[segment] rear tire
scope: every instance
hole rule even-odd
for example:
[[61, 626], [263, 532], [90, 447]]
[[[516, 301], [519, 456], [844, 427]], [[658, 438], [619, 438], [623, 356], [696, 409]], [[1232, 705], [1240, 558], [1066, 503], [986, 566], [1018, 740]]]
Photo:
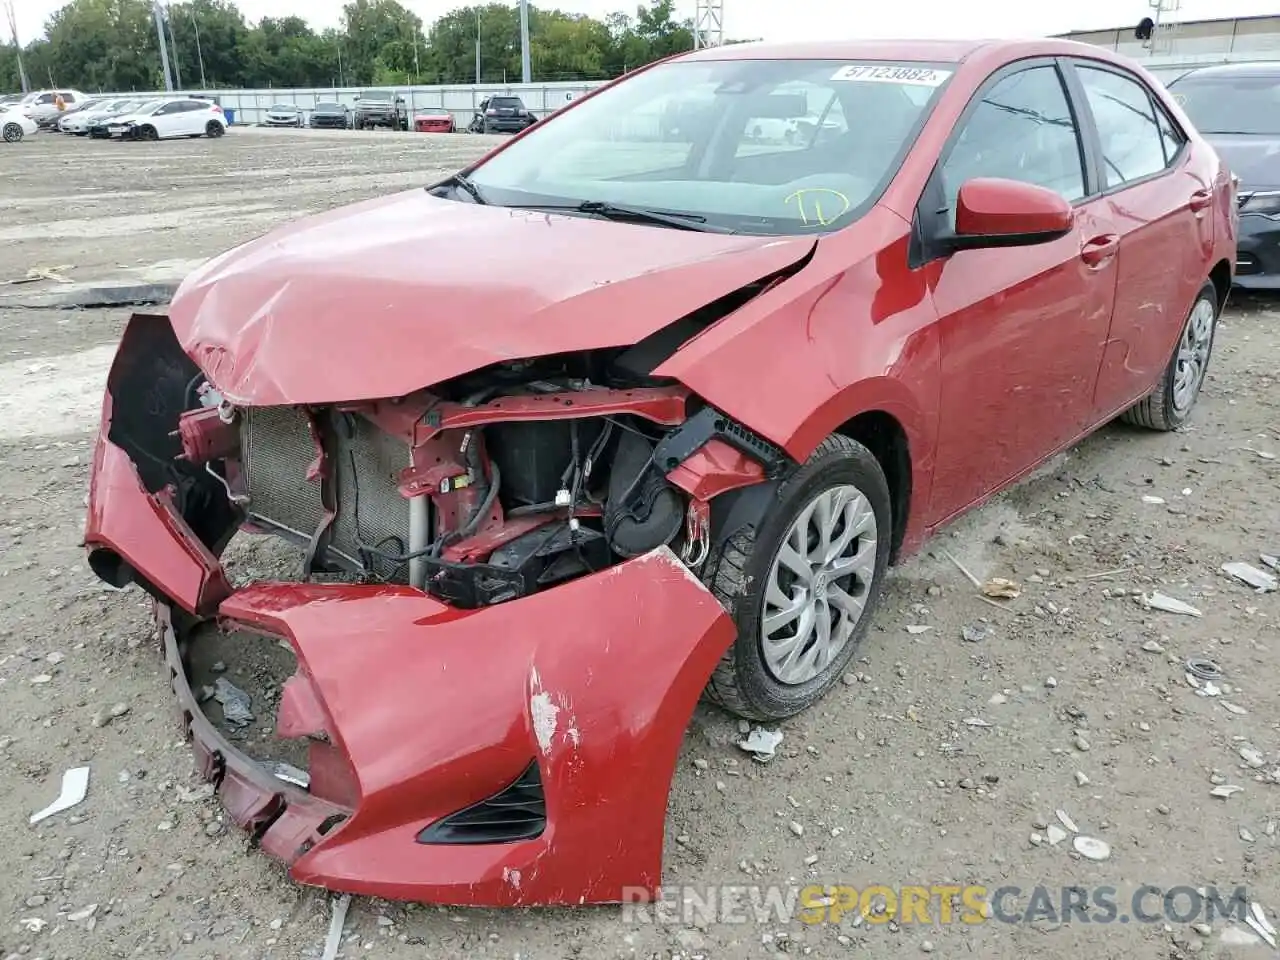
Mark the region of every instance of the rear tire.
[[[796, 715], [820, 700], [838, 681], [865, 634], [877, 608], [888, 565], [891, 544], [892, 514], [888, 483], [878, 461], [866, 447], [842, 435], [831, 435], [818, 447], [802, 467], [778, 489], [759, 525], [732, 535], [709, 561], [702, 579], [733, 618], [739, 635], [714, 671], [703, 696], [743, 718], [775, 722]], [[851, 564], [860, 557], [857, 573], [839, 574], [847, 566], [814, 565], [810, 581], [790, 574], [796, 568], [781, 559], [783, 547], [819, 538], [800, 552], [805, 561], [825, 552], [821, 545], [845, 535], [859, 516], [870, 534], [858, 533], [835, 556]], [[818, 624], [812, 631], [812, 640], [797, 640], [794, 656], [783, 651], [791, 636], [801, 638], [807, 618]], [[822, 503], [836, 506], [825, 536], [821, 534]], [[815, 651], [826, 639], [842, 637], [842, 644], [819, 656]], [[850, 597], [861, 605], [852, 625], [844, 624]], [[778, 625], [766, 632], [763, 628], [767, 608]], [[812, 657], [809, 670], [802, 665]], [[783, 607], [790, 606], [790, 621]]]
[[206, 126], [205, 133], [207, 137], [215, 139], [224, 135], [225, 131], [224, 127], [217, 120], [210, 120]]
[[22, 141], [25, 135], [25, 131], [19, 123], [9, 123], [4, 126], [2, 133], [5, 142], [14, 143]]
[[1162, 432], [1176, 431], [1185, 424], [1198, 398], [1210, 362], [1220, 308], [1216, 288], [1212, 282], [1206, 282], [1199, 292], [1183, 327], [1169, 363], [1153, 391], [1121, 415], [1121, 420], [1132, 425]]

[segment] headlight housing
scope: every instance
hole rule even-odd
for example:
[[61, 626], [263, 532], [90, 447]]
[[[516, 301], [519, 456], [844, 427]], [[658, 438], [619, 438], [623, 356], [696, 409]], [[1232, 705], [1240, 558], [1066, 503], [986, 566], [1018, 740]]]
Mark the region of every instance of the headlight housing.
[[1242, 214], [1258, 214], [1273, 217], [1280, 217], [1280, 191], [1239, 192], [1239, 209]]

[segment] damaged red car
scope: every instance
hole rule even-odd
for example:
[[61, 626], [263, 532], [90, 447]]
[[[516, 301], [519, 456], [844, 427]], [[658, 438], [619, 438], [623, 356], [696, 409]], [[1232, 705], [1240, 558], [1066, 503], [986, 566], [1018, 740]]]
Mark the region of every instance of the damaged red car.
[[[93, 571], [113, 586], [137, 585], [153, 596], [167, 665], [199, 766], [236, 822], [303, 883], [392, 898], [489, 905], [607, 902], [660, 884], [665, 806], [683, 731], [700, 696], [755, 721], [787, 719], [831, 690], [865, 635], [890, 564], [918, 549], [930, 532], [1116, 416], [1154, 430], [1177, 430], [1195, 405], [1232, 275], [1237, 215], [1231, 175], [1160, 86], [1137, 67], [1092, 46], [1041, 42], [737, 45], [698, 51], [636, 71], [565, 108], [446, 181], [302, 219], [214, 259], [185, 280], [166, 315], [135, 315], [123, 336], [104, 398], [85, 538]], [[227, 638], [265, 644], [288, 664], [268, 721], [295, 761], [274, 767], [209, 718], [233, 714], [234, 695], [201, 705], [209, 650]], [[297, 574], [241, 583], [225, 552], [243, 534], [290, 546]]]

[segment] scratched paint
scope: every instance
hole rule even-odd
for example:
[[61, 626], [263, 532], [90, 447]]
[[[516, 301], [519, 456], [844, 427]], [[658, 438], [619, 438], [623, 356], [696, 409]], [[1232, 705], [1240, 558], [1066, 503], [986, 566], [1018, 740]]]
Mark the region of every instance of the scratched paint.
[[540, 691], [532, 695], [530, 702], [530, 709], [535, 735], [539, 748], [544, 755], [549, 755], [557, 728], [559, 708], [552, 700], [549, 694], [544, 691]]

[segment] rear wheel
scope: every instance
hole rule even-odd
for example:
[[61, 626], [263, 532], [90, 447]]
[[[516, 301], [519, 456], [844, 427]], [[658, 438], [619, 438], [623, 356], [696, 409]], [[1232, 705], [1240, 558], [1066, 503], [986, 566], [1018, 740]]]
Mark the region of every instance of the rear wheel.
[[4, 125], [2, 134], [4, 141], [12, 143], [19, 142], [24, 138], [25, 132], [20, 124], [12, 122]]
[[874, 455], [862, 445], [838, 434], [825, 440], [803, 466], [777, 492], [759, 526], [731, 536], [709, 563], [705, 577], [712, 592], [733, 616], [739, 635], [714, 672], [706, 690], [706, 698], [745, 718], [765, 721], [782, 720], [812, 706], [834, 685], [853, 656], [873, 617], [888, 566], [892, 525], [890, 496], [886, 478]]
[[206, 135], [210, 138], [219, 138], [224, 134], [225, 130], [221, 123], [215, 120], [210, 120], [207, 124], [205, 130]]
[[1166, 432], [1179, 429], [1186, 421], [1198, 398], [1211, 357], [1219, 309], [1217, 291], [1212, 282], [1206, 282], [1199, 292], [1187, 318], [1172, 357], [1155, 389], [1121, 416], [1122, 420], [1133, 425]]

